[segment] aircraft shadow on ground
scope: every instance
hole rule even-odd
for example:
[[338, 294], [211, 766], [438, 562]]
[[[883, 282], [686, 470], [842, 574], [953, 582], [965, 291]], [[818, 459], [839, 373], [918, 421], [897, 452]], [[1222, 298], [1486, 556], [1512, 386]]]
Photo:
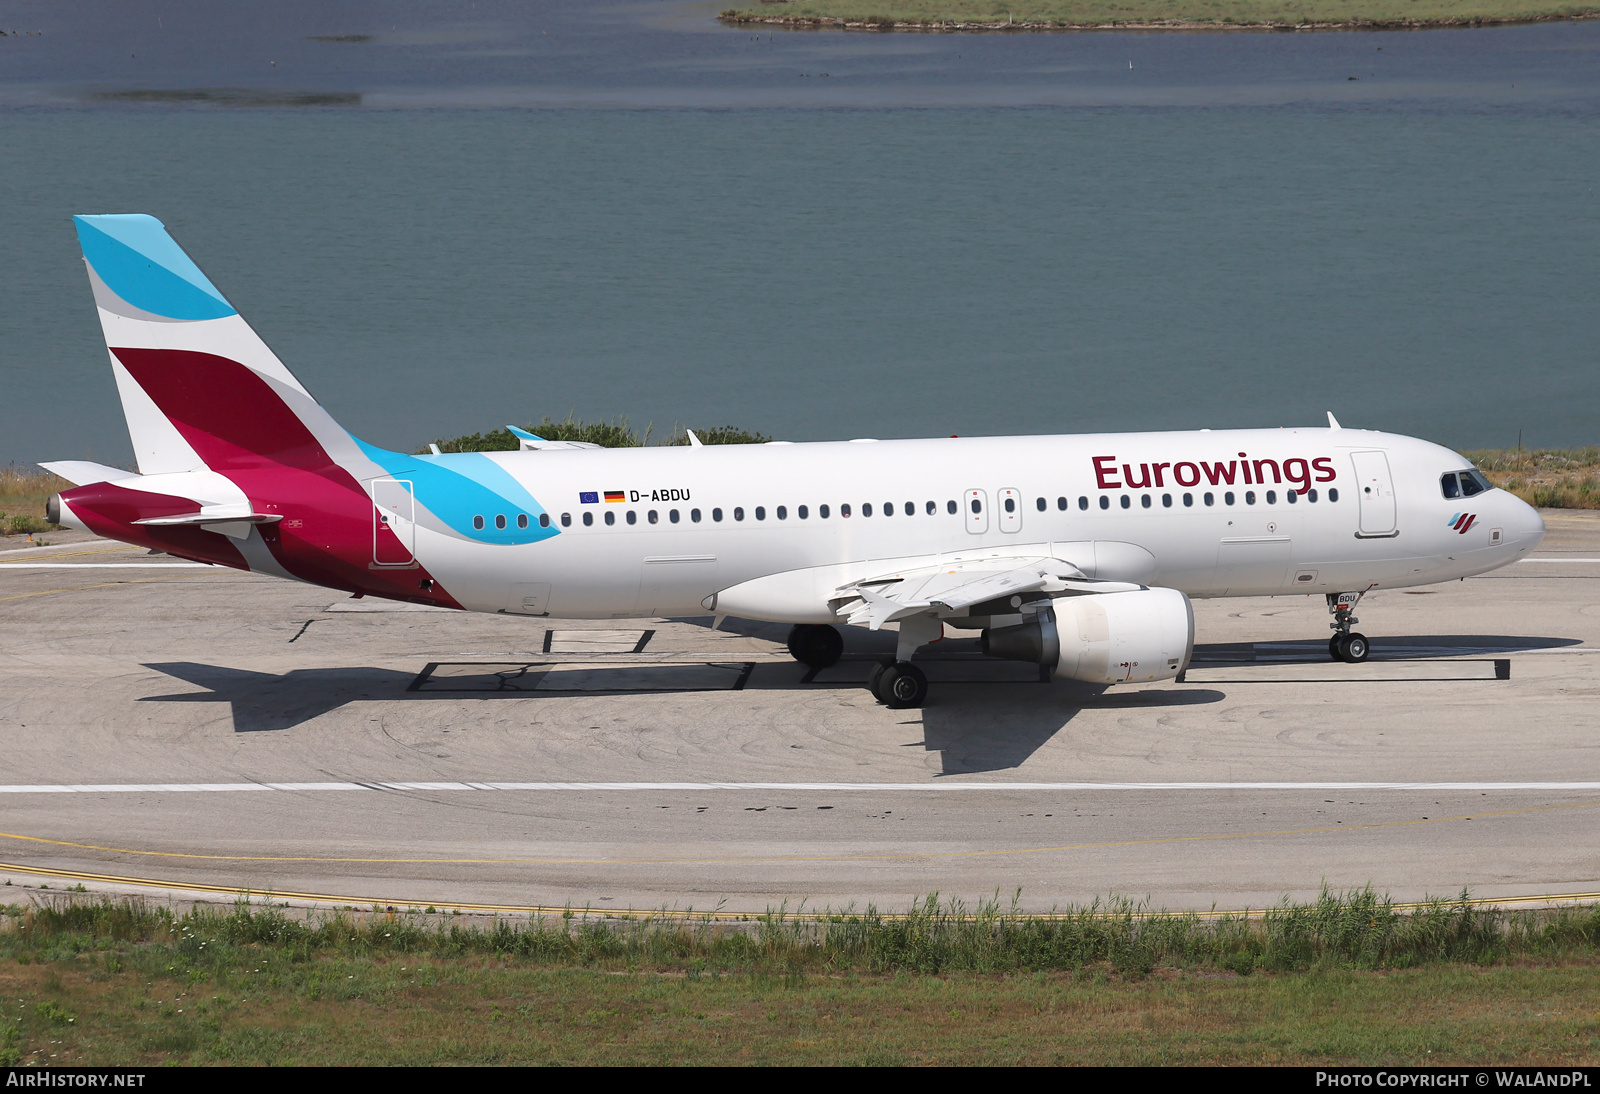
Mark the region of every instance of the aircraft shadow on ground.
[[[1371, 660], [1408, 660], [1471, 656], [1488, 656], [1544, 649], [1556, 649], [1581, 645], [1582, 639], [1546, 637], [1491, 635], [1369, 635]], [[1276, 642], [1236, 643], [1197, 643], [1190, 665], [1215, 664], [1250, 664], [1321, 663], [1330, 661], [1327, 638]]]
[[941, 753], [942, 775], [959, 775], [1018, 768], [1085, 710], [1149, 710], [1152, 720], [1171, 708], [1217, 703], [1227, 698], [1223, 691], [1191, 686], [1129, 691], [1058, 681], [1042, 686], [945, 685], [920, 712], [924, 736], [923, 749]]
[[355, 701], [402, 698], [417, 674], [369, 667], [299, 669], [280, 675], [189, 662], [145, 664], [149, 668], [203, 688], [208, 691], [142, 697], [140, 702], [227, 703], [231, 705], [235, 732], [277, 731], [291, 728]]
[[149, 668], [209, 690], [142, 697], [140, 702], [229, 703], [236, 733], [289, 729], [355, 701], [398, 701], [527, 699], [582, 695], [641, 695], [741, 690], [755, 665], [741, 661], [665, 664], [619, 662], [581, 667], [583, 671], [568, 678], [570, 667], [557, 662], [523, 662], [510, 659], [490, 662], [431, 662], [419, 673], [367, 667], [299, 669], [280, 675], [189, 662], [145, 664]]

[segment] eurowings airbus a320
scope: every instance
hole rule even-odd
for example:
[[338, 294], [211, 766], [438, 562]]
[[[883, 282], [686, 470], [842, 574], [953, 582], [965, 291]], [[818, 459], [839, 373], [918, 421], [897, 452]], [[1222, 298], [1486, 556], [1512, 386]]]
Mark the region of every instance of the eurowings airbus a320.
[[50, 520], [183, 558], [374, 596], [472, 611], [564, 618], [717, 615], [791, 624], [791, 654], [811, 667], [832, 664], [843, 650], [839, 624], [898, 629], [895, 658], [874, 672], [873, 694], [891, 707], [920, 706], [928, 684], [913, 655], [952, 629], [978, 631], [985, 654], [1042, 664], [1054, 675], [1099, 685], [1174, 679], [1188, 664], [1195, 640], [1191, 597], [1324, 595], [1332, 617], [1331, 657], [1356, 663], [1369, 654], [1352, 612], [1364, 592], [1460, 579], [1509, 564], [1539, 544], [1545, 530], [1537, 511], [1490, 483], [1456, 452], [1415, 438], [1330, 426], [1313, 428], [612, 449], [521, 435], [521, 451], [417, 455], [385, 450], [351, 436], [318, 404], [152, 216], [95, 214], [74, 218], [139, 469], [138, 474], [82, 461], [44, 464], [77, 486], [50, 500]]

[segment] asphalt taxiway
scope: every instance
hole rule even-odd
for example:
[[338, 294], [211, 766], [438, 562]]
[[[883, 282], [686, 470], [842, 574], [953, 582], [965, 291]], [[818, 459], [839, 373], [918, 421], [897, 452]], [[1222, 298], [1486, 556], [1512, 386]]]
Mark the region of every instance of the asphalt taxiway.
[[814, 675], [786, 656], [783, 627], [693, 620], [570, 622], [463, 614], [364, 600], [91, 540], [0, 551], [0, 881], [176, 895], [274, 893], [313, 903], [621, 909], [903, 908], [918, 894], [1011, 899], [1038, 910], [1119, 894], [1170, 908], [1247, 908], [1368, 884], [1404, 900], [1460, 893], [1499, 900], [1600, 893], [1600, 516], [1553, 512], [1538, 557], [1463, 583], [1368, 595], [1357, 611], [1375, 652], [1361, 667], [1327, 660], [1328, 617], [1319, 598], [1197, 601], [1198, 655], [1184, 682], [1101, 690], [1039, 680], [1036, 669], [981, 659], [970, 642], [947, 641], [926, 652], [931, 698], [923, 710], [888, 711], [863, 686], [874, 657], [893, 648], [891, 636], [851, 632], [844, 662]]

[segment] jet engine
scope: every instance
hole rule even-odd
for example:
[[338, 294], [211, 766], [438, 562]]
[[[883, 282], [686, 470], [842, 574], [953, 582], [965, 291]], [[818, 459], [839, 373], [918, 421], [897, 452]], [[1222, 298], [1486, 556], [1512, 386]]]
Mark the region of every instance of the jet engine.
[[1193, 651], [1194, 619], [1189, 597], [1176, 589], [1147, 588], [1134, 591], [1055, 598], [1029, 621], [1018, 625], [985, 629], [980, 636], [982, 650], [988, 656], [1044, 664], [1056, 676], [1097, 684], [1170, 680], [1186, 667]]

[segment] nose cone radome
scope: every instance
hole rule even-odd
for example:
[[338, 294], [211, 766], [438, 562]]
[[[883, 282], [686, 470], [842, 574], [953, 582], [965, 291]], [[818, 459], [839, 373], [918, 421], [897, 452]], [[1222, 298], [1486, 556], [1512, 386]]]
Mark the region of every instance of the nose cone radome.
[[1510, 542], [1521, 552], [1528, 552], [1537, 547], [1544, 537], [1546, 532], [1544, 521], [1537, 510], [1521, 499], [1507, 493], [1506, 498], [1509, 511], [1504, 520]]

